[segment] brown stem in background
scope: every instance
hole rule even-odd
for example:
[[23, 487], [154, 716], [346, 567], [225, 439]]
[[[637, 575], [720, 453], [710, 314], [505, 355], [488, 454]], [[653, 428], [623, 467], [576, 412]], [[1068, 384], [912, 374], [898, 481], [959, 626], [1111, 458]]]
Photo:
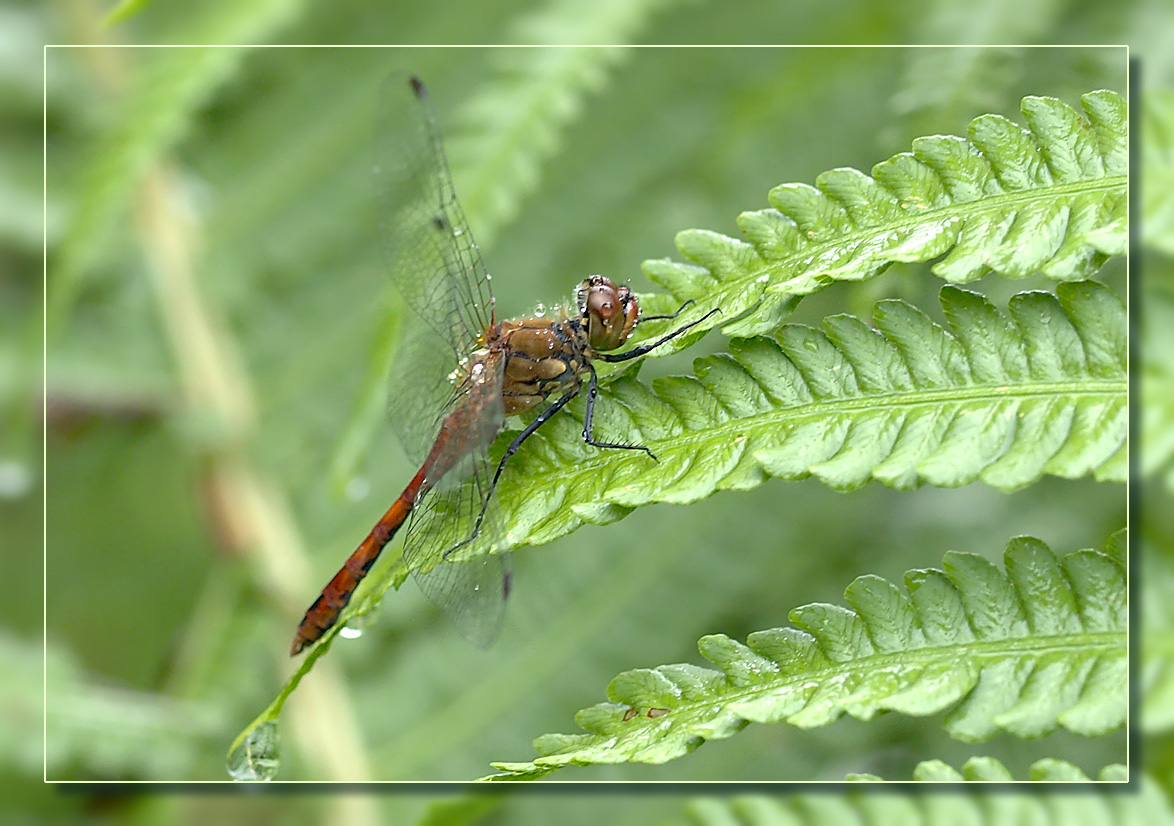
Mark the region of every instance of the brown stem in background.
[[[212, 420], [217, 443], [208, 449], [204, 489], [216, 535], [253, 564], [256, 579], [271, 597], [279, 617], [299, 615], [310, 577], [304, 549], [282, 490], [254, 470], [245, 449], [255, 426], [254, 396], [232, 335], [198, 289], [193, 224], [188, 220], [174, 170], [159, 164], [149, 171], [136, 194], [135, 219], [163, 324], [170, 343], [184, 397], [184, 414]], [[360, 781], [370, 778], [367, 758], [358, 735], [353, 706], [336, 669], [323, 662], [316, 678], [303, 684], [299, 702], [291, 705], [291, 722], [301, 750], [329, 779]], [[282, 671], [290, 667], [283, 645], [273, 649]]]

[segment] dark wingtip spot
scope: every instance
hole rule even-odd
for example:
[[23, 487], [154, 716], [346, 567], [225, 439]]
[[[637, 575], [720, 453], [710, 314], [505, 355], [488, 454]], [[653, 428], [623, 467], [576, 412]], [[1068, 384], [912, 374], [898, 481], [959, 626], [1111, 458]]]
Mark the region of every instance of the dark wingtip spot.
[[507, 571], [503, 577], [502, 588], [502, 594], [504, 600], [509, 598], [512, 586], [512, 573]]
[[437, 230], [444, 231], [448, 229], [448, 224], [443, 215], [438, 215], [433, 218], [434, 225]]
[[426, 96], [427, 92], [423, 82], [419, 77], [413, 75], [409, 77], [409, 83], [413, 91], [417, 98], [422, 98]]

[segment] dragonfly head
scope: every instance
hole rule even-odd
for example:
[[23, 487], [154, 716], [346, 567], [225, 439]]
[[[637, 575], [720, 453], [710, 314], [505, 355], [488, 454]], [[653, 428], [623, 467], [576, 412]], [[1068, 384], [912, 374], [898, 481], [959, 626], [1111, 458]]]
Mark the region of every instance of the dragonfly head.
[[593, 348], [600, 351], [614, 350], [625, 342], [635, 327], [639, 312], [636, 296], [625, 286], [618, 286], [609, 279], [600, 275], [592, 275], [581, 283], [576, 293], [577, 305], [581, 321], [586, 330], [588, 341]]

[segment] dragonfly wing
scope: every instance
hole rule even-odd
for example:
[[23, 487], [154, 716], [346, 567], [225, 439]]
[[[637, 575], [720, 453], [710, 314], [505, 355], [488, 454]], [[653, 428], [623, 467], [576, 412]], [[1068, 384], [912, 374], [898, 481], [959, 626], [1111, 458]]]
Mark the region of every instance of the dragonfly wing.
[[421, 460], [435, 437], [446, 408], [454, 401], [452, 384], [447, 378], [461, 358], [467, 358], [493, 321], [493, 300], [485, 264], [456, 197], [438, 127], [422, 83], [399, 73], [384, 81], [374, 170], [380, 208], [380, 235], [390, 279], [410, 309], [390, 380], [392, 425], [411, 460]]
[[446, 343], [429, 328], [424, 328], [402, 338], [388, 378], [388, 407], [389, 421], [409, 460], [417, 465], [423, 462], [437, 436], [442, 422], [460, 401], [461, 392], [448, 377], [458, 362]]
[[488, 451], [482, 447], [470, 457], [466, 467], [457, 467], [417, 503], [408, 526], [404, 544], [405, 561], [425, 596], [453, 621], [460, 635], [475, 646], [485, 647], [492, 643], [500, 631], [509, 590], [509, 567], [506, 555], [492, 553], [497, 530], [497, 506], [490, 500], [476, 538], [464, 545], [471, 535], [487, 491], [489, 478], [486, 474]]
[[451, 431], [443, 465], [453, 462], [437, 479], [428, 478], [432, 486], [415, 504], [404, 541], [404, 559], [427, 598], [453, 620], [461, 636], [476, 646], [488, 646], [500, 632], [510, 585], [508, 555], [495, 553], [500, 536], [498, 508], [495, 497], [490, 496], [492, 477], [497, 465], [491, 462], [489, 448], [504, 419], [501, 386], [503, 360], [496, 358], [482, 364], [478, 375], [463, 383], [450, 421], [470, 421], [470, 425]]
[[418, 79], [395, 74], [384, 83], [381, 118], [374, 170], [380, 203], [380, 233], [392, 280], [412, 309], [461, 355], [470, 352], [493, 319], [493, 299], [484, 262], [456, 196], [444, 152], [443, 143], [426, 93]]
[[446, 562], [426, 573], [417, 573], [414, 577], [424, 595], [452, 621], [461, 637], [477, 648], [488, 648], [496, 639], [502, 627], [510, 585], [509, 554], [493, 554], [462, 562]]

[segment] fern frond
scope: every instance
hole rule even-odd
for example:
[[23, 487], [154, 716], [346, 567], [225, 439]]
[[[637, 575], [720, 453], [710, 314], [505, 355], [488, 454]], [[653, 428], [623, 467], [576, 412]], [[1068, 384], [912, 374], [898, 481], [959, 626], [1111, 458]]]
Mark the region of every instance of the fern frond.
[[[492, 77], [455, 115], [448, 152], [460, 190], [463, 207], [482, 246], [489, 246], [498, 228], [512, 220], [522, 200], [537, 187], [541, 163], [558, 152], [563, 130], [578, 118], [584, 98], [602, 89], [608, 73], [627, 53], [615, 47], [571, 47], [499, 50], [490, 55]], [[586, 6], [565, 2], [549, 3], [515, 21], [510, 38], [517, 42], [573, 43], [578, 42], [621, 44], [636, 41], [655, 13], [673, 4], [673, 0], [609, 1]]]
[[1056, 98], [1025, 97], [1021, 106], [1029, 128], [1023, 129], [999, 115], [983, 115], [970, 123], [967, 139], [939, 135], [914, 140], [913, 149], [874, 166], [871, 177], [853, 168], [834, 169], [819, 176], [815, 185], [785, 184], [770, 190], [770, 209], [743, 213], [738, 220], [747, 242], [704, 230], [687, 230], [676, 235], [677, 248], [692, 264], [653, 259], [644, 263], [645, 273], [680, 300], [691, 298], [723, 309], [724, 333], [735, 337], [766, 333], [797, 297], [812, 293], [835, 281], [870, 279], [895, 262], [922, 262], [944, 256], [930, 269], [950, 283], [969, 283], [991, 272], [1015, 279], [1039, 272], [1062, 282], [1089, 278], [1110, 256], [1124, 254], [1126, 242], [1127, 124], [1126, 102], [1119, 94], [1101, 90], [1082, 96], [1084, 117]]
[[[1004, 554], [1005, 574], [979, 555], [948, 552], [941, 570], [919, 569], [905, 574], [906, 593], [876, 576], [861, 576], [844, 592], [849, 608], [823, 604], [806, 605], [789, 613], [795, 627], [753, 633], [745, 645], [720, 634], [701, 638], [698, 649], [719, 671], [686, 663], [623, 672], [608, 687], [609, 701], [580, 711], [574, 719], [588, 734], [542, 736], [533, 743], [540, 756], [528, 763], [494, 763], [504, 773], [488, 779], [534, 778], [563, 766], [627, 762], [660, 763], [682, 756], [705, 741], [729, 737], [751, 722], [784, 722], [804, 728], [827, 725], [846, 713], [865, 721], [886, 710], [922, 717], [952, 708], [944, 723], [949, 735], [974, 743], [1002, 731], [1021, 737], [1039, 737], [1061, 727], [1085, 735], [1103, 734], [1124, 725], [1127, 707], [1127, 573], [1117, 552], [1076, 551], [1059, 560], [1044, 543], [1025, 536], [1010, 541]], [[1121, 531], [1112, 541], [1119, 547], [1125, 535]]]
[[1073, 795], [1071, 789], [1033, 789], [1030, 795], [1016, 790], [1000, 792], [970, 788], [964, 791], [927, 791], [916, 794], [895, 790], [850, 788], [846, 793], [807, 793], [785, 797], [747, 796], [728, 798], [698, 798], [687, 804], [684, 818], [672, 822], [696, 826], [772, 826], [783, 823], [798, 826], [858, 826], [862, 824], [900, 823], [904, 826], [931, 826], [935, 824], [967, 824], [971, 826], [1003, 826], [1008, 823], [1055, 824], [1087, 823], [1102, 826], [1167, 826], [1174, 823], [1174, 816], [1159, 785], [1145, 777], [1138, 794]]
[[[940, 760], [923, 761], [914, 769], [913, 780], [925, 782], [956, 782], [960, 781], [1009, 782], [1017, 779], [1003, 763], [993, 757], [973, 757], [966, 762], [960, 771]], [[1088, 782], [1093, 779], [1072, 763], [1060, 759], [1046, 758], [1034, 762], [1029, 769], [1029, 780], [1039, 782]], [[1111, 764], [1100, 771], [1096, 779], [1103, 782], [1128, 782], [1128, 770], [1123, 764]], [[880, 777], [868, 774], [852, 774], [847, 779], [854, 780], [881, 781]]]
[[[48, 329], [54, 331], [70, 309], [91, 266], [114, 228], [126, 213], [135, 187], [153, 163], [157, 162], [186, 131], [194, 110], [231, 76], [248, 53], [244, 48], [212, 48], [144, 49], [149, 54], [136, 74], [136, 85], [118, 105], [121, 110], [113, 128], [104, 133], [94, 147], [79, 177], [76, 201], [48, 283]], [[201, 5], [198, 12], [185, 19], [182, 32], [170, 32], [178, 38], [198, 43], [262, 43], [273, 29], [285, 23], [298, 9], [278, 0], [267, 0], [258, 3]], [[124, 4], [130, 12], [134, 4]]]
[[530, 439], [508, 467], [496, 494], [510, 530], [498, 550], [548, 542], [587, 523], [615, 522], [636, 507], [654, 502], [689, 503], [721, 491], [758, 487], [769, 475], [793, 480], [813, 475], [834, 489], [854, 489], [873, 479], [902, 490], [925, 483], [949, 488], [980, 480], [1003, 491], [1024, 487], [1047, 473], [1071, 479], [1093, 473], [1101, 480], [1123, 481], [1126, 470], [1126, 319], [1124, 307], [1110, 291], [1094, 281], [1059, 285], [1057, 297], [1033, 291], [1012, 298], [1009, 317], [978, 295], [955, 287], [942, 288], [941, 300], [949, 326], [945, 330], [912, 306], [896, 300], [880, 302], [875, 311], [876, 330], [850, 315], [826, 318], [823, 332], [799, 325], [785, 326], [776, 337], [733, 342], [730, 353], [696, 361], [696, 376], [657, 379], [650, 388], [628, 376], [606, 388], [596, 406], [596, 423], [609, 440], [648, 445], [660, 460], [585, 447], [582, 442], [582, 404], [555, 418]]

